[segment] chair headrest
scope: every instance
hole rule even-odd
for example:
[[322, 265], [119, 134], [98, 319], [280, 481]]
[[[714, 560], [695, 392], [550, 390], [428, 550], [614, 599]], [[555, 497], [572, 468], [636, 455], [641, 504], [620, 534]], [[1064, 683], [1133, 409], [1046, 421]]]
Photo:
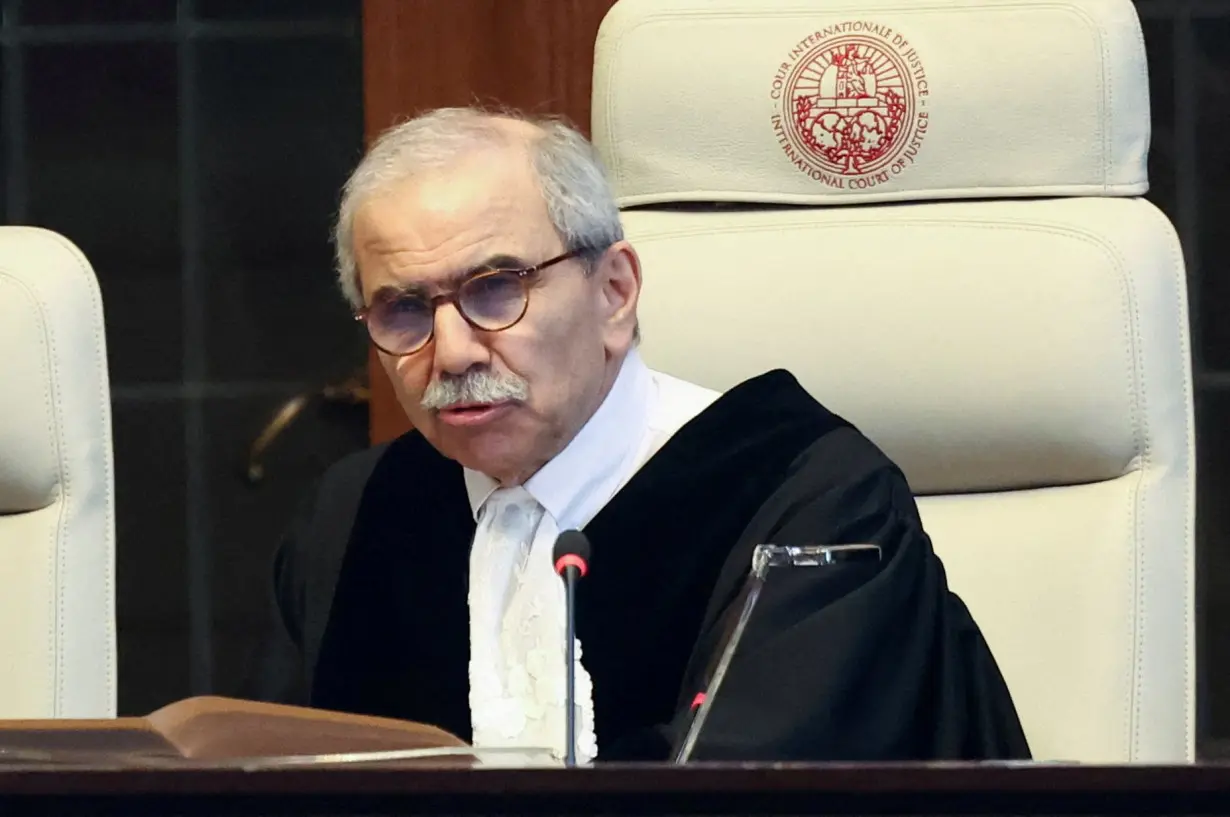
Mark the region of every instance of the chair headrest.
[[620, 0], [603, 21], [596, 44], [592, 130], [622, 206], [695, 201], [819, 204], [973, 198], [1076, 196], [1138, 196], [1147, 191], [1146, 159], [1150, 129], [1146, 59], [1140, 25], [1131, 0], [857, 0]]
[[92, 267], [76, 246], [58, 234], [34, 227], [0, 226], [0, 481], [0, 515], [37, 511], [66, 500], [70, 488], [80, 504], [93, 495], [110, 513], [111, 447], [110, 403], [104, 321], [99, 286]]

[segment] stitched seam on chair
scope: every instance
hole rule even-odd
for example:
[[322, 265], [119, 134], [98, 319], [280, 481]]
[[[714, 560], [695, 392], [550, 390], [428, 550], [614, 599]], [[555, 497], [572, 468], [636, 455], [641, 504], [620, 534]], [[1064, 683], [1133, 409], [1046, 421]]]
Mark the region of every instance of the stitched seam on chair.
[[[1183, 604], [1183, 693], [1184, 753], [1189, 760], [1194, 757], [1193, 713], [1190, 701], [1192, 685], [1190, 656], [1192, 651], [1192, 604]], [[1188, 431], [1183, 442], [1186, 479], [1182, 479], [1184, 564], [1192, 563], [1193, 534], [1189, 509], [1193, 500], [1191, 471], [1194, 466], [1194, 454], [1191, 443], [1191, 415], [1185, 419]], [[1175, 314], [1186, 322], [1187, 312], [1182, 293], [1186, 291], [1187, 282], [1183, 272], [1184, 268], [1182, 252], [1172, 224], [1154, 207], [1154, 218], [1159, 218], [1173, 239], [1167, 242], [1174, 280], [1177, 285], [1173, 289]], [[1193, 406], [1193, 399], [1189, 363], [1181, 378], [1184, 406]], [[1192, 599], [1194, 578], [1191, 570], [1183, 570], [1184, 599]], [[1188, 333], [1181, 333], [1179, 339], [1181, 353], [1184, 361], [1190, 361], [1190, 339]], [[1146, 49], [1142, 33], [1138, 25], [1135, 29], [1138, 46], [1142, 52]], [[1141, 65], [1141, 82], [1147, 83], [1147, 68]], [[1140, 636], [1142, 659], [1145, 651], [1144, 643], [1146, 635], [1143, 631]], [[1137, 748], [1140, 738], [1138, 724], [1133, 749]], [[1147, 596], [1141, 588], [1141, 614]], [[1137, 719], [1141, 715], [1137, 702]]]
[[[622, 176], [621, 163], [618, 150], [615, 146], [619, 143], [620, 137], [616, 132], [616, 123], [620, 121], [616, 113], [618, 106], [617, 94], [608, 92], [605, 106], [607, 114], [606, 127], [611, 140], [611, 148], [609, 152], [609, 171], [616, 181], [616, 189]], [[606, 82], [608, 89], [614, 87], [610, 79], [616, 72], [613, 66], [618, 65], [620, 57], [628, 40], [628, 34], [653, 22], [653, 18], [642, 21], [624, 31], [622, 36], [617, 40], [611, 57], [606, 64], [606, 71], [608, 78]]]
[[1101, 153], [1102, 175], [1102, 188], [1109, 191], [1112, 165], [1111, 158], [1113, 154], [1112, 141], [1113, 125], [1107, 126], [1107, 111], [1114, 111], [1114, 90], [1110, 79], [1111, 74], [1108, 68], [1110, 58], [1108, 45], [1100, 27], [1084, 10], [1069, 6], [1064, 9], [1074, 17], [1078, 17], [1086, 23], [1098, 44], [1100, 53], [1098, 85], [1102, 92], [1098, 96], [1098, 120], [1101, 125], [1101, 138], [1099, 144]]
[[[63, 236], [50, 231], [43, 231], [60, 245], [72, 260], [88, 292], [91, 310], [94, 316], [94, 339], [95, 371], [107, 372], [105, 353], [104, 320], [98, 281], [90, 266], [78, 248]], [[104, 535], [107, 541], [109, 558], [104, 567], [104, 597], [110, 605], [114, 605], [114, 502], [111, 475], [113, 466], [111, 445], [101, 445], [108, 438], [108, 428], [98, 428], [97, 433], [104, 465], [101, 488], [104, 501]], [[109, 644], [103, 644], [103, 651], [106, 670], [106, 683], [108, 706], [115, 698], [115, 677], [114, 652]], [[110, 403], [104, 378], [96, 378], [98, 389], [98, 418], [109, 417]], [[64, 614], [65, 599], [60, 597], [60, 614]], [[60, 693], [64, 692], [62, 675]], [[68, 476], [66, 471], [66, 498]], [[67, 559], [67, 550], [62, 558]]]
[[[1139, 19], [1137, 16], [1136, 23], [1133, 27], [1137, 44], [1138, 54], [1143, 58], [1137, 61], [1139, 65], [1137, 80], [1141, 87], [1148, 88], [1148, 67], [1147, 52], [1142, 29], [1139, 23]], [[1150, 146], [1146, 143], [1146, 157]], [[1178, 268], [1182, 269], [1184, 265], [1180, 264]], [[1146, 102], [1149, 98], [1146, 94]]]
[[[1147, 515], [1148, 492], [1142, 489], [1149, 470], [1152, 448], [1147, 421], [1138, 426], [1142, 466], [1134, 486], [1136, 511], [1133, 523], [1135, 581], [1134, 585], [1136, 614], [1133, 620], [1134, 633], [1133, 640], [1135, 678], [1131, 686], [1129, 725], [1131, 739], [1129, 760], [1138, 759], [1141, 743], [1141, 685], [1145, 676], [1144, 660], [1146, 653], [1146, 628], [1140, 623], [1146, 620], [1148, 598], [1145, 584], [1148, 571], [1148, 555], [1143, 543], [1143, 529]], [[1110, 61], [1109, 47], [1101, 29], [1080, 10], [1072, 9], [1076, 13], [1086, 18], [1099, 42], [1101, 54], [1101, 70], [1100, 83], [1105, 92], [1100, 97], [1099, 121], [1103, 123], [1102, 143], [1104, 184], [1107, 190], [1111, 189], [1112, 127], [1106, 127], [1107, 108], [1113, 112], [1115, 91], [1108, 68]], [[1134, 366], [1134, 386], [1143, 405], [1148, 406], [1147, 379], [1141, 374], [1141, 349], [1139, 305], [1130, 287], [1126, 287], [1131, 311]], [[1139, 26], [1135, 26], [1136, 43], [1142, 54], [1144, 49], [1143, 38]], [[1147, 83], [1147, 69], [1141, 64], [1137, 80]]]
[[[1174, 279], [1175, 315], [1185, 320], [1186, 314], [1180, 293], [1186, 288], [1181, 253], [1177, 249], [1177, 240], [1167, 241], [1171, 268]], [[1138, 557], [1141, 563], [1137, 589], [1137, 622], [1145, 621], [1149, 598], [1145, 581], [1149, 560], [1158, 558], [1141, 546]], [[1183, 696], [1187, 698], [1190, 687], [1190, 663], [1186, 658], [1190, 653], [1191, 604], [1184, 604], [1182, 616], [1183, 626]], [[1191, 477], [1182, 481], [1183, 512], [1184, 562], [1189, 563], [1189, 550], [1192, 539], [1190, 515], [1187, 510], [1191, 501]], [[1141, 682], [1133, 686], [1135, 700], [1132, 761], [1136, 759], [1141, 739]], [[1147, 628], [1137, 625], [1137, 679], [1145, 678], [1144, 660], [1147, 653]], [[1185, 755], [1190, 755], [1192, 722], [1190, 705], [1184, 705], [1183, 712]], [[1148, 491], [1138, 490], [1138, 531], [1147, 517]], [[1152, 451], [1151, 439], [1146, 438], [1142, 453], [1145, 467], [1141, 472], [1139, 483], [1143, 485]], [[1181, 385], [1185, 406], [1192, 405], [1190, 376], [1184, 374]], [[1191, 572], [1185, 569], [1183, 579], [1184, 599], [1191, 598]], [[1189, 338], [1183, 333], [1180, 337], [1180, 349], [1184, 360], [1189, 360]], [[1173, 228], [1154, 206], [1148, 205], [1154, 218], [1161, 216], [1161, 220], [1173, 238]], [[1146, 406], [1148, 402], [1146, 379], [1142, 377], [1139, 384]], [[1190, 445], [1184, 440], [1184, 459], [1191, 465]], [[1137, 340], [1140, 334], [1140, 322], [1138, 318], [1135, 328]], [[1139, 319], [1139, 311], [1137, 307], [1135, 313]], [[1185, 424], [1190, 427], [1190, 417]]]
[[[54, 716], [58, 717], [62, 714], [65, 696], [65, 668], [63, 664], [65, 649], [65, 612], [63, 579], [66, 574], [67, 546], [66, 535], [67, 521], [72, 515], [71, 467], [67, 460], [61, 438], [65, 428], [63, 409], [59, 386], [61, 376], [53, 324], [48, 322], [48, 341], [49, 361], [53, 375], [51, 382], [52, 397], [51, 408], [54, 414], [53, 438], [55, 442], [62, 486], [61, 499], [55, 533], [54, 557], [56, 562], [54, 603], [55, 607], [54, 625], [56, 633], [56, 648], [54, 652], [55, 670], [54, 678], [55, 696], [53, 707]], [[45, 312], [45, 308], [40, 300], [40, 310]]]
[[[59, 536], [67, 502], [67, 492], [62, 484], [67, 475], [59, 438], [56, 432], [55, 393], [55, 375], [44, 378], [43, 398], [46, 410], [49, 434], [56, 449], [56, 457], [59, 468], [55, 488], [59, 495], [58, 518], [50, 533], [51, 544], [49, 560], [49, 571], [52, 576], [53, 591], [49, 604], [52, 619], [48, 634], [48, 640], [52, 646], [48, 662], [48, 670], [55, 681], [51, 686], [52, 703], [51, 712], [58, 716], [60, 696], [58, 684], [59, 674], [59, 660], [62, 642], [58, 629], [58, 598], [60, 594], [59, 567]], [[52, 374], [55, 357], [51, 326], [42, 301], [34, 290], [21, 279], [0, 268], [0, 274], [12, 281], [29, 296], [43, 331], [39, 335], [38, 341], [43, 353], [43, 374]]]
[[1108, 112], [1115, 112], [1114, 97], [1113, 74], [1109, 69], [1110, 57], [1108, 44], [1102, 30], [1080, 10], [1073, 9], [1072, 12], [1085, 16], [1101, 46], [1100, 77], [1099, 85], [1104, 91], [1099, 97], [1099, 121], [1102, 131], [1101, 142], [1104, 186], [1108, 189], [1111, 181], [1113, 147], [1113, 135], [1117, 122], [1108, 122]]
[[[1137, 759], [1140, 740], [1140, 686], [1144, 671], [1143, 665], [1145, 628], [1141, 625], [1145, 615], [1145, 581], [1147, 569], [1143, 532], [1147, 491], [1142, 490], [1147, 475], [1152, 452], [1148, 428], [1146, 408], [1146, 422], [1134, 422], [1137, 427], [1141, 466], [1133, 486], [1134, 504], [1132, 523], [1133, 534], [1134, 606], [1136, 613], [1131, 622], [1132, 634], [1134, 677], [1129, 685], [1130, 693], [1128, 719], [1130, 742], [1129, 761]], [[1142, 404], [1148, 405], [1146, 378], [1141, 375], [1140, 351], [1141, 347], [1139, 306], [1131, 287], [1125, 285], [1125, 294], [1130, 312], [1127, 329], [1132, 341], [1133, 387]]]
[[1142, 181], [1107, 186], [1101, 183], [1064, 185], [1045, 183], [1031, 185], [932, 188], [919, 187], [892, 193], [785, 194], [760, 190], [736, 190], [726, 189], [658, 192], [619, 196], [620, 208], [633, 208], [699, 202], [745, 205], [751, 208], [778, 205], [813, 207], [830, 206], [836, 201], [844, 205], [907, 203], [930, 204], [952, 202], [984, 201], [991, 197], [997, 200], [1046, 197], [1081, 198], [1099, 197], [1132, 198], [1147, 192], [1148, 186]]
[[[1193, 623], [1192, 619], [1193, 603], [1185, 603], [1183, 607], [1183, 693], [1185, 700], [1183, 708], [1185, 755], [1189, 760], [1194, 759], [1195, 745], [1193, 714], [1191, 664]], [[1182, 482], [1184, 533], [1183, 559], [1185, 564], [1194, 564], [1194, 533], [1192, 529], [1192, 515], [1189, 511], [1194, 500], [1192, 493], [1193, 480], [1191, 472], [1195, 465], [1194, 443], [1192, 433], [1193, 419], [1189, 411], [1185, 424], [1187, 431], [1183, 444], [1186, 477]], [[1168, 242], [1174, 277], [1175, 314], [1186, 321], [1188, 312], [1182, 293], [1186, 292], [1187, 282], [1184, 273], [1183, 253], [1172, 224], [1157, 208], [1151, 205], [1155, 218], [1160, 220], [1170, 233], [1172, 240]], [[1194, 406], [1190, 364], [1185, 367], [1182, 379], [1184, 406]], [[1184, 569], [1182, 578], [1185, 600], [1194, 600], [1194, 576], [1192, 570]], [[1180, 346], [1185, 361], [1190, 361], [1190, 333], [1181, 333]]]
[[55, 555], [56, 561], [55, 624], [57, 635], [57, 648], [55, 652], [55, 696], [54, 711], [56, 718], [62, 714], [66, 695], [65, 638], [66, 620], [64, 579], [69, 573], [67, 563], [68, 559], [67, 522], [72, 517], [74, 506], [71, 479], [71, 468], [61, 438], [66, 426], [63, 414], [64, 407], [59, 388], [61, 375], [54, 328], [48, 332], [50, 361], [53, 370], [52, 387], [54, 397], [52, 407], [58, 432], [55, 436], [62, 483], [62, 500], [56, 528], [56, 540]]

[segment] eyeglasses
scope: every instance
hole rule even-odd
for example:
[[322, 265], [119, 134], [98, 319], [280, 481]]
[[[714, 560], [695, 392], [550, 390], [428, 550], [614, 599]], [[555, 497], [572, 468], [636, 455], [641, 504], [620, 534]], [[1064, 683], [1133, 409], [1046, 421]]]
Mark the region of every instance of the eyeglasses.
[[480, 270], [464, 281], [455, 292], [429, 298], [417, 294], [395, 293], [378, 297], [372, 304], [359, 310], [354, 319], [364, 322], [372, 342], [381, 351], [394, 356], [405, 356], [418, 351], [428, 344], [434, 335], [435, 310], [443, 303], [452, 303], [464, 320], [476, 329], [488, 332], [503, 331], [518, 323], [527, 312], [529, 303], [529, 285], [533, 277], [546, 268], [584, 254], [588, 250], [581, 248], [559, 255], [532, 267], [517, 269], [488, 268]]

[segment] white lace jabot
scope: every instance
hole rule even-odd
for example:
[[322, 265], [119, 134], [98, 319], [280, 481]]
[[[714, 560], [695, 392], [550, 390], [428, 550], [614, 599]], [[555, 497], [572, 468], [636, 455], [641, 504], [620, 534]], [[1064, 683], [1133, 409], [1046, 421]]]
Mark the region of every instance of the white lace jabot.
[[[563, 583], [553, 570], [550, 554], [561, 531], [583, 528], [671, 435], [716, 399], [717, 393], [647, 369], [635, 350], [629, 353], [607, 398], [568, 446], [521, 487], [501, 488], [491, 477], [466, 469], [466, 488], [478, 523], [470, 559], [470, 705], [474, 747], [548, 748], [560, 759], [565, 755], [565, 599]], [[577, 760], [585, 763], [597, 757], [591, 677], [585, 669], [579, 642], [577, 646]]]
[[[544, 508], [522, 487], [494, 491], [483, 505], [471, 555], [469, 604], [471, 613], [470, 697], [474, 745], [478, 747], [546, 748], [562, 758], [564, 746], [566, 632], [564, 588], [551, 563], [551, 549], [538, 534], [540, 528], [555, 526], [544, 518]], [[588, 761], [596, 755], [591, 692], [588, 675], [580, 665], [577, 669], [578, 729], [578, 757]]]

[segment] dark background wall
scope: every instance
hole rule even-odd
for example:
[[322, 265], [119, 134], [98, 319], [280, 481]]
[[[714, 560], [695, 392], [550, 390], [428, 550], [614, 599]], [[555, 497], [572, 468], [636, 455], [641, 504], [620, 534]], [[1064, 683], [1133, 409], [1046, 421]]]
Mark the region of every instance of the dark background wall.
[[[0, 184], [5, 222], [47, 225], [77, 242], [97, 268], [104, 294], [113, 392], [117, 490], [121, 712], [142, 713], [190, 694], [233, 691], [250, 647], [272, 547], [297, 498], [326, 465], [369, 439], [366, 408], [313, 398], [271, 446], [262, 480], [251, 482], [246, 470], [250, 444], [284, 402], [340, 382], [365, 365], [365, 343], [334, 290], [327, 233], [339, 186], [361, 152], [365, 127], [361, 0], [0, 0]], [[1186, 248], [1190, 273], [1199, 441], [1199, 566], [1203, 737], [1230, 739], [1230, 623], [1230, 513], [1220, 502], [1230, 481], [1230, 269], [1230, 0], [1138, 0], [1149, 52], [1154, 126], [1150, 196], [1176, 224]], [[405, 18], [413, 10], [491, 4], [484, 0], [368, 0], [368, 7]], [[532, 17], [530, 0], [499, 0], [510, 25], [534, 26]], [[469, 36], [458, 22], [447, 34], [463, 49]], [[472, 8], [457, 20], [489, 18]]]
[[366, 410], [311, 405], [269, 449], [264, 480], [254, 485], [245, 475], [249, 446], [283, 401], [338, 380], [365, 363], [365, 345], [333, 286], [328, 230], [338, 188], [362, 150], [362, 53], [359, 0], [28, 0], [6, 1], [0, 31], [0, 122], [5, 220], [49, 226], [79, 243], [100, 277], [107, 320], [117, 487], [119, 681], [121, 713], [142, 713], [190, 694], [233, 689], [245, 658], [265, 584], [271, 547], [300, 492], [327, 463], [367, 441]]

